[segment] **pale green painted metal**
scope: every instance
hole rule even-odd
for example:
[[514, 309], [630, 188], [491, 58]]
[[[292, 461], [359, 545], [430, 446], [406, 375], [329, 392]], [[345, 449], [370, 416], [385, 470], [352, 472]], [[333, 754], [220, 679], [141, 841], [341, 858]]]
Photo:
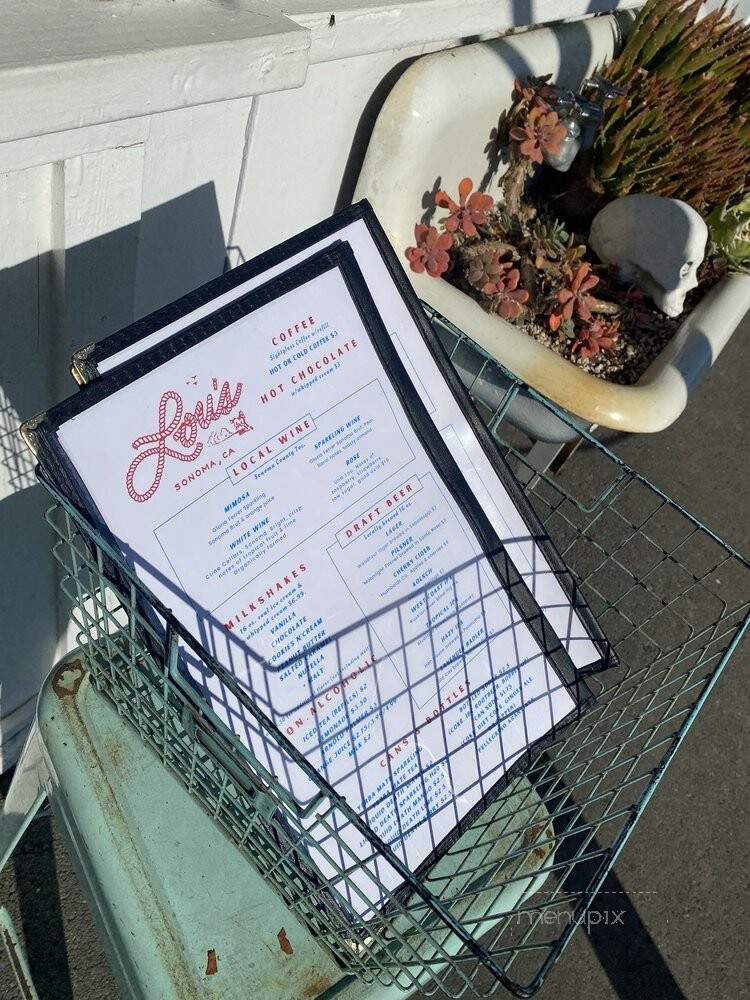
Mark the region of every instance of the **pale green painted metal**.
[[[73, 652], [54, 668], [41, 690], [34, 731], [24, 756], [29, 765], [41, 748], [44, 765], [34, 769], [51, 804], [82, 885], [123, 1000], [184, 1000], [191, 997], [220, 1000], [311, 1000], [336, 996], [341, 1000], [402, 1000], [407, 996], [401, 988], [362, 983], [346, 973], [303, 924], [297, 921], [277, 894], [147, 746], [136, 731], [92, 685], [79, 651]], [[6, 913], [0, 907], [0, 932], [31, 999], [36, 996], [22, 950]], [[17, 790], [35, 787], [26, 767], [13, 782]], [[516, 803], [529, 799], [526, 779], [519, 780]], [[499, 833], [495, 852], [502, 857], [510, 838]], [[531, 890], [545, 881], [531, 873], [524, 887]], [[27, 795], [28, 819], [35, 813], [34, 799]], [[209, 975], [209, 951], [216, 960]]]
[[74, 653], [54, 669], [41, 691], [36, 720], [49, 768], [48, 795], [81, 881], [123, 1000], [246, 1000], [250, 997], [278, 1000], [318, 996], [343, 978], [339, 967], [199, 805], [140, 739], [137, 732], [92, 686], [79, 656]]
[[[585, 432], [575, 428], [588, 444], [571, 474], [530, 476], [526, 492], [617, 650], [621, 664], [590, 681], [599, 695], [596, 706], [532, 762], [523, 785], [512, 784], [422, 880], [417, 880], [313, 770], [210, 655], [199, 646], [130, 572], [97, 532], [58, 493], [47, 517], [58, 536], [54, 551], [64, 570], [63, 588], [72, 600], [85, 662], [95, 684], [234, 843], [345, 974], [358, 976], [362, 1000], [408, 995], [420, 989], [428, 996], [490, 997], [504, 986], [519, 997], [534, 994], [570, 939], [748, 625], [750, 566], [739, 554]], [[331, 820], [338, 811], [367, 837], [372, 858], [383, 857], [400, 870], [411, 895], [390, 899], [388, 910], [365, 924], [348, 914], [325, 882], [316, 876], [304, 847], [328, 833], [348, 852]], [[181, 639], [195, 651], [281, 750], [311, 775], [321, 792], [305, 811], [196, 698], [174, 668]], [[572, 428], [571, 419], [483, 355], [478, 373], [504, 379], [508, 388], [499, 407], [483, 414], [507, 460], [523, 472], [526, 460], [506, 411], [521, 388]], [[462, 332], [431, 313], [448, 351], [478, 350]], [[348, 882], [365, 859], [350, 855], [337, 874]], [[167, 626], [164, 633], [143, 610], [145, 600]]]

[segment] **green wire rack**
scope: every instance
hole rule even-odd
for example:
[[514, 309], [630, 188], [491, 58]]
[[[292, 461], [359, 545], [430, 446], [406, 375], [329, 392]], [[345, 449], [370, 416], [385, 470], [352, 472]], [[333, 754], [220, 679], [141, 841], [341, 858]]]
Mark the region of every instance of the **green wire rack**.
[[[588, 679], [598, 698], [593, 708], [536, 755], [523, 775], [506, 788], [423, 877], [416, 878], [316, 772], [230, 676], [143, 585], [101, 535], [48, 483], [54, 502], [46, 516], [55, 533], [54, 552], [63, 569], [62, 588], [71, 600], [85, 660], [93, 681], [341, 965], [342, 971], [398, 993], [457, 998], [492, 996], [504, 988], [521, 997], [532, 996], [568, 944], [747, 627], [750, 592], [750, 565], [711, 531], [621, 461], [566, 415], [483, 354], [460, 330], [430, 311], [449, 355], [469, 352], [474, 358], [468, 389], [486, 379], [501, 387], [498, 407], [480, 411], [617, 652], [619, 665]], [[177, 668], [181, 648], [200, 658], [204, 670], [233, 695], [284, 766], [299, 767], [318, 789], [304, 809], [214, 715]], [[524, 444], [507, 414], [519, 392], [547, 410], [585, 440], [575, 460], [557, 477], [535, 471], [525, 460]], [[396, 867], [406, 886], [396, 894], [381, 886], [384, 905], [367, 919], [355, 917], [339, 887], [357, 888], [357, 873], [380, 864]], [[314, 862], [316, 843], [337, 842], [341, 861], [333, 878], [323, 879]], [[357, 857], [338, 833], [345, 821], [354, 824], [368, 846]]]

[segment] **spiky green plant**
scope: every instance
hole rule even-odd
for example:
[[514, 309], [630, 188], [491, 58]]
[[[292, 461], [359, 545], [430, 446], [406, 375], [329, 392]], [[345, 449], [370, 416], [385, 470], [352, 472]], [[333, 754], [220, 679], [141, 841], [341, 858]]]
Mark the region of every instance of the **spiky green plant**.
[[613, 102], [591, 153], [592, 185], [611, 198], [642, 191], [683, 199], [704, 215], [747, 188], [750, 168], [750, 28], [734, 20], [732, 12], [725, 4], [698, 20], [702, 0], [649, 0], [641, 10], [621, 54], [600, 70], [602, 75], [624, 89], [626, 93]]
[[737, 268], [750, 272], [750, 194], [744, 200], [734, 205], [725, 205], [713, 211], [707, 221], [712, 242], [718, 251], [733, 265]]

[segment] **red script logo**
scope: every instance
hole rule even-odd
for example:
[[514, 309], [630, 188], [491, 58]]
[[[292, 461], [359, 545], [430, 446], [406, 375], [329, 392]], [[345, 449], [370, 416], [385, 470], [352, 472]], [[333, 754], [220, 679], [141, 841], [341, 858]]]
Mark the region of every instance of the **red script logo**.
[[[161, 482], [167, 457], [183, 462], [191, 462], [197, 459], [203, 450], [203, 443], [197, 440], [199, 427], [205, 430], [213, 423], [230, 413], [238, 404], [243, 386], [238, 382], [233, 394], [230, 389], [229, 382], [225, 380], [220, 391], [218, 400], [215, 404], [211, 393], [207, 395], [205, 405], [199, 400], [194, 410], [185, 412], [182, 397], [174, 389], [163, 392], [158, 409], [158, 430], [154, 433], [137, 437], [131, 444], [134, 450], [144, 449], [131, 462], [126, 475], [126, 488], [131, 499], [139, 503], [147, 501], [155, 494]], [[152, 458], [157, 459], [152, 484], [143, 492], [138, 491], [134, 484], [136, 472], [143, 462]], [[189, 451], [179, 451], [167, 444], [170, 438]], [[167, 411], [170, 404], [175, 408], [171, 420], [167, 424]]]

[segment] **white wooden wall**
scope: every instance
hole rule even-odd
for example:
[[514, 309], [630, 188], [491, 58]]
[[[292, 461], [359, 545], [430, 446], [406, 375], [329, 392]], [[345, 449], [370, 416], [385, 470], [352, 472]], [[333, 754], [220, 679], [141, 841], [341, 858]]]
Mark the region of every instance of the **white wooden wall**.
[[206, 0], [146, 0], [140, 5], [92, 0], [0, 0], [0, 90], [4, 97], [0, 136], [0, 613], [0, 770], [14, 763], [40, 682], [58, 657], [73, 644], [49, 551], [51, 536], [41, 516], [47, 502], [17, 434], [18, 423], [73, 391], [67, 363], [74, 348], [110, 333], [221, 272], [227, 255], [232, 266], [327, 215], [350, 198], [371, 127], [383, 97], [408, 62], [427, 50], [501, 33], [510, 27], [613, 8], [614, 0], [385, 0], [348, 0], [322, 9], [319, 0], [291, 0], [276, 14], [274, 2], [215, 5]]

